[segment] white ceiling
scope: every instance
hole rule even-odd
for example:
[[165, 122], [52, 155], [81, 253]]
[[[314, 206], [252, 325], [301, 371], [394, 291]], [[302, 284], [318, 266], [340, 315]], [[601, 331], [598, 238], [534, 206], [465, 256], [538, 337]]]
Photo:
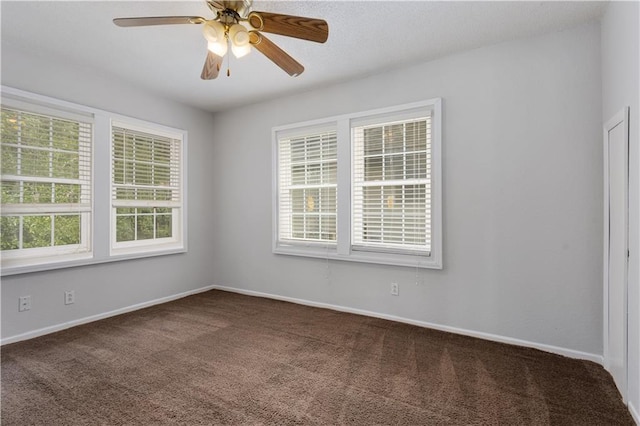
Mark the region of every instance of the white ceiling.
[[381, 73], [400, 66], [429, 60], [449, 54], [503, 41], [556, 31], [598, 19], [604, 11], [605, 2], [525, 2], [339, 1], [255, 1], [252, 9], [325, 19], [329, 25], [329, 38], [325, 45], [274, 35], [268, 37], [305, 66], [305, 72], [297, 77], [290, 77], [257, 51], [242, 59], [231, 58], [231, 78], [222, 72], [216, 80], [202, 81], [199, 76], [206, 56], [206, 44], [199, 25], [179, 25], [127, 28], [116, 27], [111, 20], [118, 17], [184, 15], [202, 16], [208, 19], [213, 16], [204, 1], [108, 1], [13, 1], [1, 0], [1, 43], [47, 55], [54, 55], [72, 64], [77, 63], [117, 77], [168, 98], [203, 109], [214, 111], [322, 86], [368, 74]]

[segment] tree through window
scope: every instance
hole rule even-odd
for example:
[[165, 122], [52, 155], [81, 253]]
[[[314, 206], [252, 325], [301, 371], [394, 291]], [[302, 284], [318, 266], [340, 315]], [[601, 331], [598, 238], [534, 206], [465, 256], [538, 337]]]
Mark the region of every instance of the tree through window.
[[91, 210], [91, 169], [92, 123], [37, 113], [2, 106], [1, 111], [1, 196], [2, 213], [0, 221], [0, 242], [4, 259], [55, 256], [90, 251], [89, 237]]

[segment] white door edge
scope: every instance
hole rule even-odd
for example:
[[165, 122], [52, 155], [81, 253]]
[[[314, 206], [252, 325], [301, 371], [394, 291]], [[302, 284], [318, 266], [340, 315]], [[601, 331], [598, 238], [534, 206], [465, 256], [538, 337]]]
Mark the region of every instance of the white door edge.
[[[609, 350], [609, 261], [610, 250], [609, 213], [610, 208], [609, 203], [609, 132], [621, 124], [624, 132], [626, 175], [624, 191], [625, 195], [625, 235], [627, 254], [629, 245], [629, 221], [628, 217], [629, 203], [629, 174], [628, 161], [629, 131], [629, 107], [625, 107], [604, 124], [603, 129], [604, 177], [604, 239], [603, 262], [603, 367], [610, 372], [611, 362]], [[624, 334], [624, 349], [623, 353], [624, 361], [624, 374], [622, 378], [622, 383], [617, 383], [624, 403], [627, 404], [628, 368], [628, 255], [624, 279], [624, 307], [626, 318]]]

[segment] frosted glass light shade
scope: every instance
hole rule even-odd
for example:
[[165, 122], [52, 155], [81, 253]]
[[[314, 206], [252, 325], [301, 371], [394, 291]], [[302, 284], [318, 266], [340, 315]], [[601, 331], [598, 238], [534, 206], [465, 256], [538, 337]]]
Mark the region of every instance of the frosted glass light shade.
[[246, 56], [251, 51], [251, 47], [250, 44], [247, 44], [242, 46], [232, 45], [231, 50], [232, 48], [232, 52], [236, 58], [240, 58]]
[[244, 46], [249, 44], [250, 39], [249, 34], [247, 30], [243, 25], [239, 24], [233, 24], [229, 29], [229, 37], [231, 41], [234, 46]]
[[213, 20], [210, 20], [205, 22], [202, 29], [204, 37], [208, 42], [213, 43], [217, 42], [220, 43], [224, 43], [225, 37], [225, 30], [224, 25], [217, 21]]
[[208, 45], [208, 50], [209, 50], [213, 53], [221, 57], [222, 57], [226, 54], [228, 49], [227, 45], [224, 41], [220, 43], [218, 42], [209, 42]]

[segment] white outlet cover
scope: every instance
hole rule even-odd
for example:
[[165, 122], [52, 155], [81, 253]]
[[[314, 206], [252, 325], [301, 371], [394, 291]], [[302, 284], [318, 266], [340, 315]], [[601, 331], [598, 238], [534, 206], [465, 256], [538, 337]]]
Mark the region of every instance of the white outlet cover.
[[31, 309], [31, 296], [21, 296], [23, 297], [19, 297], [19, 312], [27, 311]]

